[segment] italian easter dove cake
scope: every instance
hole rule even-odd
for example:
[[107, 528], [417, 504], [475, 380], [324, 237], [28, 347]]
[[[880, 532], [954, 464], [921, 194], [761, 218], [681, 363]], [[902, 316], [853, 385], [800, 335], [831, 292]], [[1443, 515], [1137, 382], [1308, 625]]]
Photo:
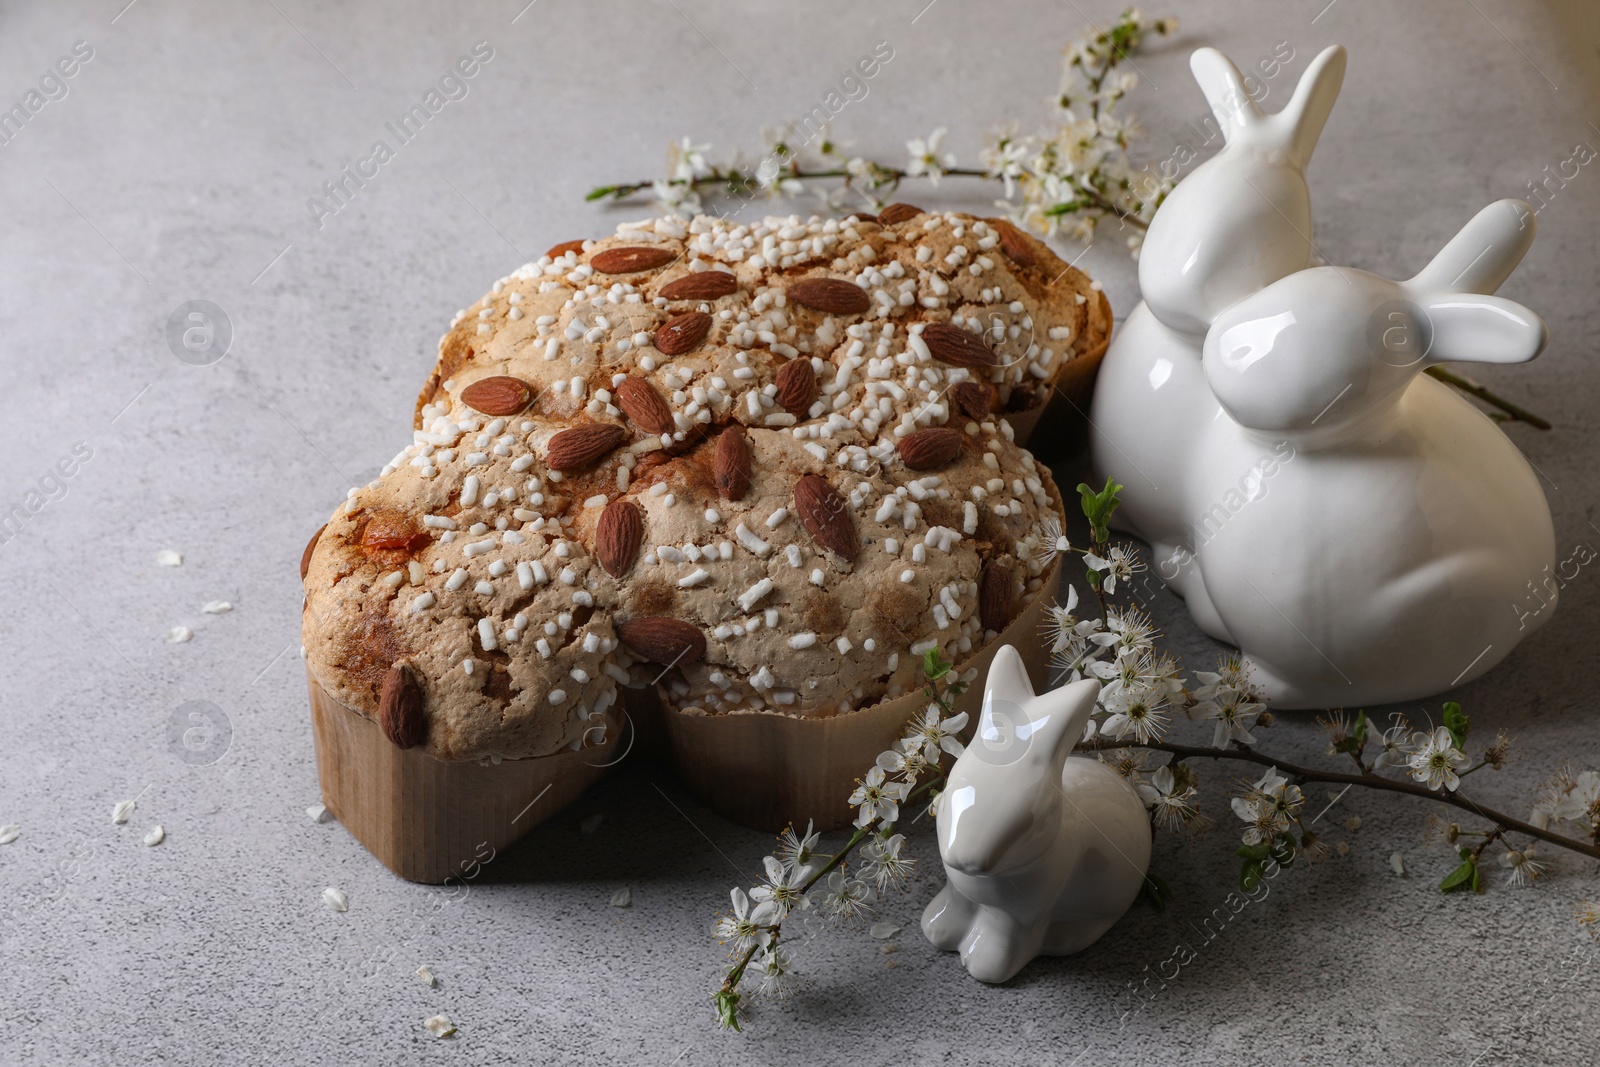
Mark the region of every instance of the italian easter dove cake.
[[[453, 321], [416, 407], [412, 439], [372, 483], [352, 490], [303, 556], [305, 653], [315, 702], [367, 721], [366, 739], [426, 760], [485, 768], [558, 759], [584, 767], [617, 737], [621, 710], [643, 692], [672, 712], [716, 719], [766, 712], [792, 719], [834, 719], [918, 690], [921, 655], [931, 646], [961, 664], [1055, 590], [1048, 531], [1061, 506], [1048, 472], [1017, 440], [1065, 376], [1091, 371], [1109, 340], [1110, 310], [1094, 283], [1007, 222], [891, 205], [879, 218], [734, 220], [668, 217], [621, 226], [612, 238], [563, 244], [502, 280]], [[318, 724], [325, 797], [332, 790]]]

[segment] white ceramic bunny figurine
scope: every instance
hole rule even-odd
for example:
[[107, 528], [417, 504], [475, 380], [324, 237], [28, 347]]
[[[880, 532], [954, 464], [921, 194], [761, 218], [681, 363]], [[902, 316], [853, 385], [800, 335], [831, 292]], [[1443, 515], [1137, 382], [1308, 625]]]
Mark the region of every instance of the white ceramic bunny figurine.
[[1103, 935], [1135, 900], [1149, 865], [1151, 826], [1141, 800], [1125, 779], [1099, 761], [1067, 755], [1082, 735], [1099, 693], [1099, 683], [1088, 679], [1036, 696], [1019, 653], [1010, 645], [999, 648], [989, 669], [980, 719], [972, 742], [954, 765], [940, 800], [937, 821], [938, 839], [948, 881], [923, 912], [922, 932], [938, 949], [958, 951], [971, 976], [985, 982], [1005, 982], [1037, 954], [1064, 955], [1082, 950]]
[[1282, 112], [1267, 116], [1255, 104], [1238, 69], [1221, 52], [1205, 47], [1191, 56], [1191, 68], [1225, 136], [1225, 146], [1178, 185], [1153, 217], [1141, 251], [1138, 274], [1144, 299], [1115, 334], [1099, 372], [1090, 416], [1094, 465], [1102, 478], [1110, 474], [1125, 484], [1116, 523], [1149, 540], [1159, 562], [1187, 543], [1195, 503], [1187, 497], [1188, 451], [1218, 411], [1200, 370], [1201, 344], [1212, 321], [1222, 310], [1276, 280], [1310, 265], [1312, 225], [1309, 194], [1303, 173], [1342, 84], [1347, 55], [1342, 47], [1329, 47], [1312, 61]]
[[1417, 277], [1399, 283], [1359, 270], [1326, 266], [1294, 273], [1223, 311], [1205, 337], [1204, 376], [1224, 412], [1185, 455], [1187, 480], [1213, 505], [1197, 539], [1186, 585], [1190, 612], [1209, 634], [1240, 647], [1273, 705], [1289, 708], [1371, 705], [1422, 697], [1450, 689], [1489, 670], [1551, 613], [1530, 616], [1521, 607], [1531, 584], [1555, 564], [1552, 521], [1536, 474], [1504, 432], [1450, 387], [1419, 372], [1440, 362], [1519, 363], [1534, 359], [1546, 342], [1545, 324], [1529, 309], [1491, 294], [1519, 263], [1534, 237], [1534, 214], [1523, 201], [1503, 200], [1482, 210]]

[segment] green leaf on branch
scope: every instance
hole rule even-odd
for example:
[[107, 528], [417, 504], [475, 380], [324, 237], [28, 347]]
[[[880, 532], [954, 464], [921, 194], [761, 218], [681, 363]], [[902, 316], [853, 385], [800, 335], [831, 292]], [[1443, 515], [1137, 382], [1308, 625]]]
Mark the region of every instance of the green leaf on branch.
[[943, 660], [938, 647], [928, 648], [924, 654], [922, 667], [925, 675], [930, 682], [935, 682], [944, 677], [953, 668], [953, 663]]
[[1045, 209], [1044, 214], [1050, 217], [1058, 217], [1075, 213], [1083, 209], [1086, 205], [1077, 200], [1073, 200], [1058, 203], [1051, 205]]
[[1170, 887], [1164, 879], [1152, 873], [1147, 873], [1140, 889], [1139, 898], [1159, 911], [1164, 911], [1173, 895]]
[[608, 197], [619, 197], [624, 195], [621, 191], [622, 187], [617, 185], [595, 187], [585, 197], [586, 202], [590, 202]]
[[1446, 702], [1443, 706], [1444, 724], [1449, 731], [1457, 748], [1464, 748], [1470, 720], [1462, 711], [1461, 704], [1454, 702]]
[[1104, 488], [1097, 492], [1082, 482], [1077, 488], [1080, 494], [1082, 512], [1091, 525], [1091, 534], [1096, 544], [1102, 544], [1109, 540], [1109, 522], [1119, 503], [1118, 495], [1123, 486], [1108, 477]]
[[1350, 740], [1354, 741], [1358, 747], [1364, 746], [1368, 736], [1369, 721], [1363, 709], [1357, 713], [1350, 735]]
[[1250, 893], [1262, 880], [1265, 873], [1265, 862], [1271, 851], [1270, 845], [1264, 843], [1253, 845], [1243, 845], [1236, 852], [1244, 861], [1242, 865], [1239, 883], [1241, 891]]
[[725, 1028], [742, 1032], [737, 1017], [737, 1010], [741, 995], [731, 990], [722, 990], [717, 993], [714, 998], [717, 1008], [720, 1024]]
[[1471, 851], [1463, 849], [1461, 853], [1464, 857], [1463, 862], [1440, 882], [1441, 891], [1447, 893], [1464, 891], [1470, 889], [1475, 892], [1481, 892], [1477, 862]]
[[1242, 892], [1249, 893], [1260, 884], [1264, 876], [1264, 866], [1259, 860], [1247, 859], [1242, 865], [1239, 883], [1239, 887]]

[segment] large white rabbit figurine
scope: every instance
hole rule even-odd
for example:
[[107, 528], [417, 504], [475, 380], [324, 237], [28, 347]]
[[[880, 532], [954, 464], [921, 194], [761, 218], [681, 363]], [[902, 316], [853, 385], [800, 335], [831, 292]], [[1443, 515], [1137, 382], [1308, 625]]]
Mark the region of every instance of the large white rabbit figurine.
[[1140, 254], [1139, 278], [1143, 299], [1116, 334], [1100, 368], [1090, 416], [1094, 465], [1102, 478], [1110, 474], [1125, 485], [1116, 522], [1149, 540], [1159, 563], [1186, 544], [1196, 502], [1189, 498], [1188, 450], [1218, 411], [1201, 375], [1201, 344], [1215, 316], [1237, 301], [1311, 264], [1311, 206], [1304, 171], [1341, 87], [1346, 63], [1345, 49], [1334, 46], [1315, 56], [1283, 110], [1268, 116], [1256, 105], [1238, 68], [1218, 50], [1203, 47], [1191, 56], [1191, 67], [1225, 139], [1225, 146], [1178, 184], [1153, 217]]
[[[1489, 670], [1552, 613], [1523, 610], [1530, 587], [1555, 565], [1552, 520], [1538, 478], [1508, 436], [1453, 389], [1420, 371], [1442, 362], [1519, 363], [1534, 359], [1547, 341], [1542, 319], [1519, 304], [1491, 295], [1521, 260], [1534, 236], [1534, 215], [1526, 203], [1506, 199], [1484, 209], [1414, 278], [1398, 283], [1364, 271], [1327, 266], [1294, 273], [1229, 307], [1212, 324], [1204, 344], [1203, 375], [1224, 412], [1185, 453], [1188, 482], [1214, 507], [1185, 578], [1188, 606], [1204, 630], [1241, 648], [1272, 705], [1290, 708], [1370, 705], [1423, 697], [1452, 688]], [[1248, 500], [1238, 492], [1241, 476], [1253, 471]]]
[[1136, 898], [1148, 867], [1151, 848], [1150, 822], [1141, 800], [1125, 779], [1097, 760], [1067, 755], [1083, 734], [1101, 687], [1089, 679], [1035, 696], [1021, 656], [1008, 644], [999, 648], [989, 669], [980, 719], [973, 739], [954, 766], [938, 805], [937, 834], [948, 882], [922, 914], [922, 932], [939, 949], [958, 952], [971, 976], [985, 982], [1006, 982], [1037, 954], [1066, 955], [1082, 950], [1104, 934]]

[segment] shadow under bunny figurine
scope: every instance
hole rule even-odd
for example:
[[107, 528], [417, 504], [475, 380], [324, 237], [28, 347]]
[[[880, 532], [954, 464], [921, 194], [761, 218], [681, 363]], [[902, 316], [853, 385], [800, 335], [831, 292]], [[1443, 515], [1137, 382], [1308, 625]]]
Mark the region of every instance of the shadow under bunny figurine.
[[1077, 953], [1100, 938], [1136, 899], [1148, 868], [1153, 834], [1144, 805], [1127, 781], [1099, 760], [1068, 756], [1083, 734], [1101, 687], [1089, 679], [1035, 696], [1020, 654], [1008, 644], [998, 649], [988, 672], [981, 714], [973, 740], [953, 767], [939, 802], [936, 831], [948, 882], [925, 909], [920, 926], [930, 942], [944, 951], [958, 951], [970, 975], [983, 982], [1006, 982], [1035, 956]]

